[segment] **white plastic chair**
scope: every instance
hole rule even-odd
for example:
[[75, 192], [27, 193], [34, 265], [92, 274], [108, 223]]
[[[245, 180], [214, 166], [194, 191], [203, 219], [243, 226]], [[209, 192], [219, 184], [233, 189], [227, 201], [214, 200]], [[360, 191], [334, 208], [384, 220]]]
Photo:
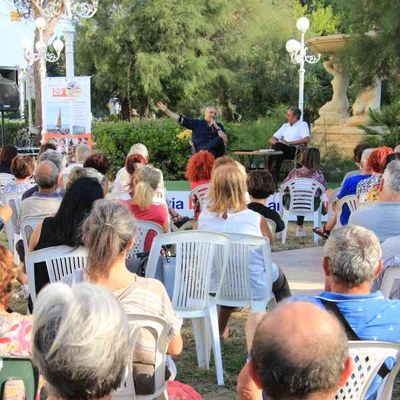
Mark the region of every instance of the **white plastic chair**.
[[[260, 311], [265, 311], [270, 300], [275, 298], [272, 291], [272, 265], [270, 245], [267, 238], [242, 234], [229, 234], [230, 242], [229, 259], [228, 264], [221, 279], [219, 290], [216, 297], [216, 304], [232, 307], [251, 307], [253, 312]], [[250, 272], [249, 268], [253, 251], [261, 251], [267, 278], [266, 282], [265, 297], [262, 299], [254, 299], [251, 289]]]
[[213, 351], [218, 385], [224, 385], [223, 372], [216, 301], [210, 301], [210, 280], [217, 249], [222, 261], [218, 264], [221, 269], [220, 276], [222, 276], [227, 265], [229, 253], [229, 237], [221, 233], [202, 231], [181, 231], [177, 232], [159, 235], [154, 238], [146, 270], [146, 277], [155, 277], [158, 262], [162, 246], [175, 245], [176, 251], [176, 261], [174, 285], [172, 300], [173, 307], [177, 314], [183, 318], [191, 318], [195, 337], [198, 366], [208, 368], [210, 359], [209, 354], [209, 337], [211, 332]]
[[[289, 216], [291, 215], [300, 216], [313, 215], [314, 223], [314, 228], [315, 228], [321, 225], [322, 200], [319, 207], [315, 212], [314, 207], [314, 198], [318, 190], [321, 194], [325, 192], [325, 189], [320, 182], [313, 179], [305, 178], [296, 178], [284, 183], [281, 187], [280, 192], [280, 197], [282, 206], [283, 214], [282, 218], [285, 224], [285, 228], [282, 234], [282, 244], [285, 244], [287, 235]], [[288, 210], [283, 205], [283, 197], [286, 193], [290, 195], [290, 202]], [[314, 244], [317, 244], [319, 239], [318, 235], [314, 234]]]
[[328, 197], [328, 203], [327, 218], [328, 222], [329, 220], [335, 213], [335, 212], [333, 209], [333, 205], [336, 200], [337, 200], [337, 196], [341, 189], [341, 187], [338, 188], [333, 190], [332, 190]]
[[44, 218], [40, 217], [35, 217], [33, 218], [28, 218], [21, 221], [20, 228], [20, 234], [22, 238], [25, 252], [26, 255], [29, 251], [29, 241], [35, 227], [42, 222]]
[[5, 227], [7, 236], [9, 249], [15, 254], [15, 243], [20, 239], [19, 232], [19, 226], [18, 226], [20, 218], [20, 209], [22, 198], [23, 192], [12, 192], [8, 193], [4, 193], [2, 196], [2, 200], [3, 204], [8, 206], [12, 208], [12, 218], [7, 222]]
[[266, 221], [272, 235], [273, 236], [275, 236], [276, 230], [276, 225], [275, 221], [272, 220], [268, 218], [265, 218]]
[[168, 396], [166, 388], [165, 373], [165, 364], [167, 348], [168, 348], [167, 333], [168, 325], [165, 319], [159, 317], [147, 315], [131, 314], [127, 314], [128, 320], [131, 330], [131, 346], [133, 350], [140, 329], [150, 329], [156, 333], [155, 376], [154, 374], [155, 384], [155, 392], [149, 395], [136, 395], [135, 390], [133, 376], [132, 359], [133, 351], [131, 351], [130, 358], [127, 368], [128, 373], [126, 379], [118, 389], [111, 396], [112, 400], [151, 400], [161, 398], [168, 400]]
[[55, 282], [61, 280], [61, 278], [74, 272], [75, 270], [85, 268], [87, 260], [87, 250], [82, 247], [78, 247], [77, 249], [67, 246], [56, 246], [38, 250], [25, 255], [25, 261], [30, 294], [33, 303], [35, 303], [37, 295], [35, 284], [35, 276], [34, 272], [35, 264], [46, 262], [47, 271], [49, 276], [50, 282]]
[[348, 195], [338, 200], [337, 205], [337, 214], [338, 218], [337, 219], [337, 227], [343, 226], [342, 225], [340, 221], [340, 217], [342, 213], [344, 205], [345, 205], [349, 208], [350, 214], [357, 210], [358, 208], [358, 202], [357, 195]]
[[395, 365], [382, 384], [377, 397], [378, 400], [390, 400], [392, 397], [393, 384], [400, 367], [400, 345], [393, 343], [370, 341], [349, 341], [349, 353], [353, 360], [354, 366], [352, 373], [345, 386], [338, 391], [335, 397], [338, 400], [345, 400], [349, 399], [356, 400], [364, 400], [369, 387], [378, 372], [380, 368], [387, 358], [393, 358], [395, 361]]
[[201, 211], [205, 206], [205, 202], [210, 184], [204, 184], [196, 187], [190, 191], [189, 197], [192, 202], [193, 196], [196, 196], [199, 202]]
[[0, 173], [0, 193], [2, 193], [4, 186], [14, 181], [14, 175], [7, 173]]
[[144, 251], [144, 245], [149, 231], [155, 231], [157, 235], [165, 233], [163, 227], [156, 223], [149, 221], [140, 220], [136, 220], [137, 226], [138, 224], [138, 229], [135, 235], [135, 240], [134, 245], [127, 254], [127, 258], [135, 258], [136, 254]]

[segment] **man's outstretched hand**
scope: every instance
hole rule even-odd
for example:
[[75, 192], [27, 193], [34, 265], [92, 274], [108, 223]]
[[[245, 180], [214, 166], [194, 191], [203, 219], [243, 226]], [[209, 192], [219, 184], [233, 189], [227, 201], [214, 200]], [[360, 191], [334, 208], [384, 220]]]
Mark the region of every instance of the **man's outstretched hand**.
[[156, 105], [157, 105], [157, 106], [161, 111], [165, 112], [169, 109], [168, 108], [165, 104], [160, 101], [158, 101]]

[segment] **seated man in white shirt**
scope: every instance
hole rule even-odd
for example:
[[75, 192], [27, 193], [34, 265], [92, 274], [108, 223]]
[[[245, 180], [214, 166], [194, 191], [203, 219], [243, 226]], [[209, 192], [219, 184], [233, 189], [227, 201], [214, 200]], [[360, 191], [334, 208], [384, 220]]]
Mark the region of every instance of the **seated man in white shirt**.
[[310, 141], [310, 134], [308, 124], [300, 119], [301, 117], [301, 110], [297, 108], [292, 107], [287, 110], [286, 115], [287, 123], [283, 124], [279, 130], [269, 139], [269, 143], [271, 144], [273, 149], [278, 150], [283, 152], [283, 155], [269, 156], [269, 167], [276, 182], [278, 182], [281, 165], [284, 159], [294, 160], [297, 148], [301, 145], [307, 145]]

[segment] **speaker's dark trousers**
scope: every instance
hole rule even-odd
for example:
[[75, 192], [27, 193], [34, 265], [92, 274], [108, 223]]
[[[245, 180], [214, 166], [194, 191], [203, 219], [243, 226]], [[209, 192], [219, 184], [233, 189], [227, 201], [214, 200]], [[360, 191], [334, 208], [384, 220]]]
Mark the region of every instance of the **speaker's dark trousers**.
[[278, 155], [270, 156], [268, 161], [268, 167], [271, 172], [276, 183], [278, 182], [282, 163], [284, 159], [292, 160], [295, 158], [297, 147], [295, 146], [287, 145], [280, 142], [276, 142], [276, 143], [272, 145], [272, 148], [276, 150], [282, 151], [283, 153], [282, 155]]

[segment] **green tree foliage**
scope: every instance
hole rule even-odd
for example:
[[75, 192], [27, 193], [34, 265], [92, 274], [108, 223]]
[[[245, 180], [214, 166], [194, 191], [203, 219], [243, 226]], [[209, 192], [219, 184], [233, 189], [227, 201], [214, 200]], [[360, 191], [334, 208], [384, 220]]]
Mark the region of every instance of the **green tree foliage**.
[[294, 5], [297, 0], [249, 0], [245, 1], [239, 0], [163, 0], [102, 0], [99, 4], [99, 9], [95, 17], [83, 23], [77, 35], [77, 60], [79, 73], [93, 75], [93, 81], [98, 101], [106, 103], [111, 94], [121, 98], [125, 110], [129, 109], [129, 105], [137, 109], [141, 115], [147, 115], [159, 96], [172, 107], [184, 112], [198, 112], [201, 106], [209, 102], [217, 102], [223, 105], [228, 118], [234, 117], [234, 113], [249, 115], [265, 114], [266, 107], [296, 98], [295, 84], [296, 70], [291, 64], [284, 48], [286, 40], [296, 34], [295, 23], [299, 10]]
[[375, 76], [392, 79], [393, 75], [397, 75], [400, 58], [400, 2], [391, 0], [334, 0], [334, 4], [336, 8], [340, 13], [342, 24], [342, 30], [347, 33], [352, 33], [352, 40], [344, 53], [342, 58], [346, 61], [351, 70], [355, 71], [355, 78], [364, 86], [370, 84]]

